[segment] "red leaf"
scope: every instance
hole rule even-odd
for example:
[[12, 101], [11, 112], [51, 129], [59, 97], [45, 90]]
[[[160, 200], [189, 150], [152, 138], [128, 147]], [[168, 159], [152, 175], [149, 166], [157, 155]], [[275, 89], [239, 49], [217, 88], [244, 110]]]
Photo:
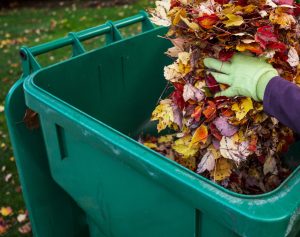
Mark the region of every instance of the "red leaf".
[[211, 133], [217, 140], [221, 141], [222, 137], [222, 136], [218, 129], [217, 129], [215, 124], [211, 123], [210, 124], [210, 129]]
[[215, 79], [210, 73], [209, 75], [207, 75], [205, 79], [206, 81], [206, 83], [209, 89], [212, 93], [216, 93], [220, 91], [220, 88], [217, 81]]
[[208, 15], [206, 14], [201, 17], [195, 19], [198, 24], [202, 27], [206, 29], [211, 29], [215, 23], [219, 20], [218, 16], [215, 14]]
[[231, 50], [222, 49], [219, 53], [219, 60], [220, 60], [224, 62], [229, 61], [232, 57], [234, 55], [235, 51]]
[[171, 4], [170, 9], [175, 8], [173, 7], [178, 7], [182, 4], [177, 0], [171, 0]]
[[248, 4], [247, 1], [248, 0], [238, 0], [236, 4], [236, 5], [245, 6]]
[[180, 110], [184, 110], [183, 109], [185, 105], [185, 102], [182, 95], [183, 92], [180, 90], [175, 90], [171, 95], [172, 101], [178, 106]]
[[285, 44], [281, 42], [271, 42], [273, 43], [269, 43], [267, 46], [268, 49], [279, 50], [277, 51], [283, 52], [287, 49]]
[[273, 26], [269, 26], [267, 25], [258, 28], [256, 33], [255, 36], [255, 41], [259, 43], [261, 46], [261, 47], [265, 49], [268, 43], [274, 42], [278, 42], [277, 37], [274, 32], [274, 30]]
[[177, 90], [181, 90], [183, 93], [184, 85], [180, 83], [173, 83], [173, 85]]
[[273, 0], [274, 2], [275, 3], [279, 5], [293, 5], [294, 1], [295, 0]]
[[300, 4], [299, 3], [295, 3], [294, 6], [297, 7], [292, 10], [294, 10], [294, 14], [295, 16], [299, 16], [300, 14]]

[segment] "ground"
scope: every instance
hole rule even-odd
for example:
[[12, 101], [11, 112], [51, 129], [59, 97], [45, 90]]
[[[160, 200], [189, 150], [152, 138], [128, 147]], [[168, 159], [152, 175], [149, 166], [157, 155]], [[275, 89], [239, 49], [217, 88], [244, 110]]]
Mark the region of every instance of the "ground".
[[[12, 237], [21, 236], [32, 236], [27, 223], [29, 222], [27, 219], [23, 220], [26, 212], [26, 208], [23, 201], [21, 187], [19, 183], [17, 171], [10, 142], [4, 115], [4, 103], [5, 97], [9, 89], [20, 76], [22, 72], [20, 62], [18, 51], [21, 45], [31, 46], [50, 41], [64, 36], [71, 31], [79, 31], [97, 25], [101, 24], [108, 20], [112, 21], [130, 16], [136, 14], [139, 10], [148, 8], [153, 2], [145, 0], [138, 0], [133, 5], [114, 6], [116, 7], [91, 6], [80, 4], [59, 4], [56, 6], [45, 7], [37, 6], [7, 9], [0, 11], [0, 236], [7, 236]], [[38, 58], [39, 62], [44, 66], [48, 65], [60, 60], [67, 58], [70, 54], [62, 49], [54, 53], [50, 53]], [[88, 48], [99, 47], [93, 40], [84, 45]], [[135, 27], [122, 33], [129, 35], [136, 31]]]

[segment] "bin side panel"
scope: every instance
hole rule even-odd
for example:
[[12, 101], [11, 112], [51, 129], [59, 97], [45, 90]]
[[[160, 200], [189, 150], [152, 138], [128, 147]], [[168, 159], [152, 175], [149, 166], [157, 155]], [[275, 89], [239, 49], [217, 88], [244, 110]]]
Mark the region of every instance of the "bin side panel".
[[[104, 236], [130, 237], [144, 237], [183, 236], [190, 237], [194, 236], [195, 230], [195, 213], [194, 208], [187, 203], [179, 199], [178, 197], [135, 170], [126, 163], [126, 156], [116, 148], [107, 149], [108, 144], [106, 144], [101, 141], [96, 145], [92, 146], [85, 141], [85, 137], [76, 135], [66, 128], [60, 128], [60, 133], [57, 133], [55, 127], [60, 126], [47, 119], [43, 119], [43, 126], [47, 132], [45, 136], [47, 147], [51, 147], [48, 152], [52, 174], [54, 178], [74, 199], [90, 218], [90, 223], [94, 223], [96, 226], [91, 227], [96, 237], [99, 233]], [[60, 153], [58, 146], [63, 146], [66, 153]], [[61, 156], [61, 154], [67, 154], [67, 156]], [[119, 160], [124, 158], [124, 162]]]
[[27, 209], [28, 209], [33, 231], [35, 237], [65, 237], [84, 236], [88, 235], [87, 226], [84, 213], [82, 211], [64, 190], [55, 183], [50, 174], [47, 156], [42, 134], [40, 129], [31, 130], [26, 127], [23, 121], [26, 108], [24, 98], [23, 86], [23, 81], [19, 80], [12, 88], [7, 96], [5, 109], [9, 132], [12, 143], [20, 180]]

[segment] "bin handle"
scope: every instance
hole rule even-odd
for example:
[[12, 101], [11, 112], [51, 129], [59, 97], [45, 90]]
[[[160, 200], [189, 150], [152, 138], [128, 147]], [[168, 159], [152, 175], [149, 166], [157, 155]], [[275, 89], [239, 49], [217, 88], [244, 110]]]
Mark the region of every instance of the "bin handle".
[[42, 68], [38, 62], [35, 57], [36, 56], [70, 45], [72, 45], [73, 52], [72, 57], [79, 55], [86, 52], [81, 42], [92, 38], [101, 35], [106, 34], [106, 43], [107, 45], [112, 43], [124, 39], [118, 29], [140, 22], [142, 23], [142, 32], [145, 32], [154, 29], [155, 27], [150, 20], [147, 13], [144, 11], [140, 11], [139, 14], [120, 20], [113, 22], [109, 21], [102, 25], [94, 27], [78, 32], [71, 32], [65, 37], [59, 39], [35, 46], [31, 47], [22, 46], [19, 52], [21, 58], [23, 73], [23, 78], [38, 70]]

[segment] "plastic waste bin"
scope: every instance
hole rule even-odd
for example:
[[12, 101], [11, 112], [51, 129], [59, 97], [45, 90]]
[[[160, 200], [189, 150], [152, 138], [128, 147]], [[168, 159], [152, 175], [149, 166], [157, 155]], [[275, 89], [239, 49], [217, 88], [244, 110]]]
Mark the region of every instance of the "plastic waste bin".
[[[171, 62], [164, 54], [170, 45], [169, 41], [157, 36], [165, 34], [166, 28], [154, 28], [146, 14], [142, 12], [137, 15], [114, 23], [110, 22], [100, 26], [76, 33], [72, 33], [64, 38], [30, 48], [22, 47], [21, 52], [23, 74], [20, 80], [11, 88], [6, 101], [6, 113], [11, 139], [23, 189], [23, 193], [33, 227], [34, 236], [43, 237], [91, 236], [118, 237], [233, 237], [237, 236], [264, 237], [300, 236], [300, 171], [298, 165], [300, 161], [300, 144], [296, 143], [285, 157], [293, 171], [292, 175], [274, 191], [261, 195], [251, 196], [236, 194], [221, 187], [138, 143], [135, 139], [139, 133], [156, 132], [148, 122], [152, 111], [165, 85], [163, 77], [163, 67]], [[73, 45], [73, 55], [70, 59], [42, 68], [34, 57], [67, 45]], [[108, 43], [100, 48], [86, 52], [80, 42], [105, 33]], [[32, 130], [27, 128], [22, 121], [27, 106], [39, 114], [40, 128]], [[118, 29], [141, 21], [143, 28], [143, 32], [135, 36], [123, 39]]]

